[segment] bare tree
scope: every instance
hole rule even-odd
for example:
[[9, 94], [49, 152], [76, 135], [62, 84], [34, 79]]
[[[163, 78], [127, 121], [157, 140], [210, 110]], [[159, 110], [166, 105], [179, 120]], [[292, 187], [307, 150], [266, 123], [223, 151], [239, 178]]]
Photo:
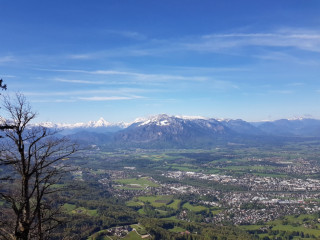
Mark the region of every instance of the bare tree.
[[10, 100], [8, 97], [4, 98], [4, 103], [3, 110], [8, 114], [7, 123], [14, 128], [4, 130], [4, 136], [1, 140], [0, 165], [2, 170], [0, 173], [2, 176], [0, 184], [0, 200], [10, 208], [4, 208], [0, 213], [0, 239], [11, 239], [20, 240], [37, 239], [41, 240], [49, 238], [47, 236], [56, 225], [60, 223], [56, 215], [55, 201], [51, 196], [57, 189], [52, 186], [61, 178], [65, 168], [64, 160], [76, 151], [76, 146], [66, 138], [58, 138], [54, 136], [57, 132], [41, 126], [34, 127], [30, 126], [30, 122], [36, 117], [23, 95], [17, 94], [14, 101]]

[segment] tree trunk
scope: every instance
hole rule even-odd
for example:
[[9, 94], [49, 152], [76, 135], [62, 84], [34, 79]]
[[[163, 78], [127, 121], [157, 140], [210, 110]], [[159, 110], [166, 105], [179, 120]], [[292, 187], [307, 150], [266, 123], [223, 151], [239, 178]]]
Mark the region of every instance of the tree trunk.
[[30, 224], [30, 207], [29, 188], [29, 180], [25, 175], [22, 180], [22, 196], [24, 205], [22, 209], [21, 215], [19, 219], [19, 222], [18, 227], [15, 234], [17, 240], [29, 240]]

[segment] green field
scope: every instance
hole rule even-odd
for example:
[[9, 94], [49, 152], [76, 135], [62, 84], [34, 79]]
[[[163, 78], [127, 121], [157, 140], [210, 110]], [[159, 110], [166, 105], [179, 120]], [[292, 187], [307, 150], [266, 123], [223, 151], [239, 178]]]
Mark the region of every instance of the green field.
[[282, 220], [277, 220], [269, 222], [270, 223], [267, 224], [272, 226], [272, 230], [277, 230], [281, 231], [294, 232], [294, 231], [298, 232], [302, 232], [306, 235], [307, 234], [316, 236], [318, 239], [320, 236], [320, 225], [318, 222], [318, 217], [314, 215], [310, 215], [302, 214], [303, 215], [295, 216], [287, 216]]
[[143, 190], [147, 188], [148, 187], [158, 187], [159, 185], [150, 180], [148, 177], [143, 177], [141, 178], [120, 179], [114, 181], [117, 183], [119, 183], [123, 185], [124, 186], [120, 187], [121, 189], [130, 190]]
[[136, 229], [137, 232], [141, 235], [146, 235], [147, 233], [146, 229], [141, 225], [139, 224], [133, 224], [129, 226], [133, 227], [132, 228]]
[[248, 231], [253, 230], [258, 230], [263, 227], [265, 226], [263, 225], [241, 225], [241, 229]]
[[[260, 240], [267, 236], [279, 236], [279, 237], [285, 233], [295, 233], [300, 235], [303, 233], [304, 236], [312, 236], [312, 235], [318, 239], [320, 238], [320, 225], [318, 222], [318, 216], [314, 215], [310, 215], [302, 214], [303, 215], [290, 216], [286, 216], [285, 218], [269, 222], [264, 225], [242, 225], [241, 228], [246, 231], [258, 231], [262, 228], [268, 227], [268, 233], [264, 233], [258, 234]], [[292, 239], [311, 239], [309, 238], [303, 238], [300, 236], [296, 236]]]
[[179, 206], [181, 202], [182, 201], [178, 199], [174, 199], [172, 203], [168, 204], [167, 206], [176, 210], [180, 209], [179, 208]]
[[[98, 232], [95, 233], [89, 237], [88, 238], [87, 240], [111, 240], [109, 239], [117, 240], [121, 239], [128, 240], [137, 240], [146, 239], [150, 239], [150, 237], [146, 237], [147, 233], [148, 234], [145, 230], [143, 226], [136, 224], [132, 224], [131, 227], [136, 229], [136, 231], [132, 231], [128, 233], [125, 237], [121, 238], [120, 238], [116, 236], [107, 236], [107, 230], [102, 230]], [[145, 236], [143, 239], [142, 236]]]
[[294, 231], [298, 232], [302, 232], [306, 235], [307, 234], [316, 236], [318, 239], [320, 236], [320, 230], [318, 229], [313, 229], [307, 228], [303, 226], [293, 227], [295, 226], [289, 225], [278, 225], [273, 227], [272, 230], [276, 230], [288, 232], [294, 232]]
[[143, 208], [142, 208], [137, 211], [139, 214], [146, 215], [146, 214]]
[[64, 210], [68, 212], [70, 212], [78, 207], [75, 206], [77, 205], [67, 203], [63, 205], [62, 208]]
[[104, 235], [108, 232], [106, 230], [102, 230], [100, 231], [95, 233], [87, 238], [87, 240], [109, 240], [113, 238], [110, 238], [107, 236]]
[[198, 212], [204, 211], [208, 209], [208, 208], [203, 206], [197, 205], [192, 205], [188, 202], [186, 203], [182, 206], [182, 207], [187, 209], [191, 211]]
[[54, 184], [51, 186], [52, 188], [61, 189], [65, 187], [65, 185], [63, 184]]
[[213, 215], [215, 215], [219, 214], [222, 210], [218, 209], [217, 210], [213, 210], [211, 211]]
[[83, 207], [78, 207], [77, 209], [77, 205], [67, 203], [62, 206], [62, 208], [63, 210], [70, 214], [84, 214], [90, 216], [98, 216], [98, 213], [96, 209], [91, 210]]
[[143, 202], [135, 201], [128, 201], [127, 203], [126, 201], [126, 206], [131, 207], [140, 207], [144, 206], [144, 203]]
[[139, 200], [145, 203], [149, 202], [152, 206], [157, 207], [165, 206], [166, 205], [172, 201], [173, 197], [174, 196], [168, 195], [161, 195], [157, 196], [144, 196], [138, 197]]
[[145, 238], [143, 238], [134, 231], [131, 231], [131, 232], [127, 234], [128, 235], [121, 239], [128, 240], [137, 240], [146, 239], [150, 239], [149, 237]]
[[199, 172], [201, 169], [193, 165], [189, 164], [167, 164], [168, 167], [172, 168], [172, 170], [186, 171]]
[[94, 210], [87, 209], [83, 207], [78, 207], [80, 208], [77, 208], [71, 211], [72, 214], [84, 214], [90, 216], [98, 216], [98, 214], [97, 210], [94, 209]]

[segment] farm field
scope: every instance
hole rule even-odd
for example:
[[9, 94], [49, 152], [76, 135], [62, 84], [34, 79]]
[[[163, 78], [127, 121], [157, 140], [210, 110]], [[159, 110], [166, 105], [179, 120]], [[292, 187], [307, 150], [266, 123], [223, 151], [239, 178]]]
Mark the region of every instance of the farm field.
[[139, 200], [145, 203], [149, 203], [153, 206], [155, 207], [159, 207], [167, 205], [172, 201], [173, 197], [169, 195], [162, 195], [158, 196], [144, 196], [138, 197], [138, 201]]
[[185, 203], [182, 207], [183, 208], [185, 208], [191, 211], [198, 212], [204, 211], [208, 209], [209, 208], [203, 207], [205, 206], [193, 205], [189, 203]]
[[63, 205], [62, 208], [64, 210], [68, 213], [71, 214], [84, 214], [90, 216], [98, 216], [98, 214], [97, 210], [94, 209], [92, 210], [82, 207], [77, 207], [76, 205], [67, 203]]
[[151, 181], [146, 177], [142, 177], [144, 178], [139, 178], [123, 179], [119, 179], [114, 181], [117, 183], [119, 183], [123, 185], [123, 186], [119, 187], [122, 189], [131, 190], [141, 190], [145, 189], [149, 187], [158, 187], [159, 185]]

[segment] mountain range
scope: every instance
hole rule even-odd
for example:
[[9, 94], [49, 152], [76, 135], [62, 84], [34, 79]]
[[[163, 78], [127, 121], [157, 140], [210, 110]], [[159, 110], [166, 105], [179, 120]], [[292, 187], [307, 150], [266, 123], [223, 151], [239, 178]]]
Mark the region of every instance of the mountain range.
[[87, 123], [63, 124], [44, 123], [43, 126], [60, 129], [62, 134], [67, 135], [76, 140], [82, 143], [99, 144], [108, 144], [113, 146], [148, 147], [193, 147], [210, 146], [220, 144], [254, 144], [270, 142], [278, 142], [283, 139], [312, 138], [320, 138], [320, 120], [314, 119], [282, 119], [274, 121], [256, 122], [247, 122], [240, 119], [219, 119], [199, 117], [171, 116], [165, 114], [161, 114], [147, 118], [140, 118], [131, 123], [110, 123], [101, 118], [97, 121], [91, 121]]
[[92, 132], [96, 132], [100, 133], [107, 132], [116, 132], [123, 129], [127, 128], [130, 124], [131, 123], [118, 122], [120, 123], [111, 123], [107, 121], [101, 117], [98, 121], [90, 121], [87, 123], [81, 123], [83, 122], [73, 124], [63, 123], [57, 123], [47, 122], [36, 124], [37, 125], [46, 126], [44, 127], [59, 129], [63, 135], [66, 135], [86, 130]]

